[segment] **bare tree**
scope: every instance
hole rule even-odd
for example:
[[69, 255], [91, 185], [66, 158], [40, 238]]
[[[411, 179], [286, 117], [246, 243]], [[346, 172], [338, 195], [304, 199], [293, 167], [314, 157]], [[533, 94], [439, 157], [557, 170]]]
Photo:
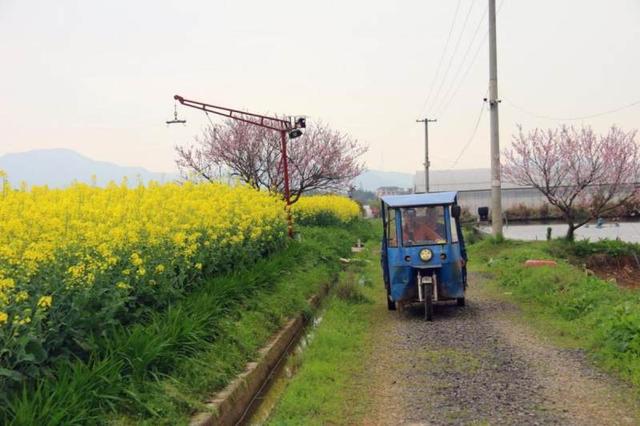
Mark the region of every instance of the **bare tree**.
[[[176, 161], [183, 175], [188, 175], [210, 181], [215, 179], [215, 170], [221, 166], [231, 171], [243, 181], [257, 189], [264, 189], [282, 194], [284, 190], [283, 170], [280, 133], [242, 122], [229, 120], [225, 124], [209, 126], [193, 145], [186, 147], [177, 147], [178, 158]], [[322, 123], [309, 125], [301, 137], [289, 141], [287, 147], [289, 163], [291, 202], [296, 202], [303, 193], [311, 191], [339, 191], [348, 189], [351, 183], [365, 168], [359, 158], [366, 152], [366, 148], [348, 136], [332, 129]]]
[[504, 152], [505, 159], [502, 172], [505, 179], [522, 186], [533, 186], [543, 193], [551, 205], [559, 208], [568, 227], [566, 238], [573, 241], [575, 231], [589, 221], [615, 209], [631, 200], [639, 193], [640, 173], [640, 153], [635, 140], [636, 130], [626, 132], [614, 126], [605, 135], [597, 135], [588, 125], [579, 129], [563, 126], [558, 129], [536, 129], [525, 134], [520, 126], [518, 134], [513, 136], [512, 147]]

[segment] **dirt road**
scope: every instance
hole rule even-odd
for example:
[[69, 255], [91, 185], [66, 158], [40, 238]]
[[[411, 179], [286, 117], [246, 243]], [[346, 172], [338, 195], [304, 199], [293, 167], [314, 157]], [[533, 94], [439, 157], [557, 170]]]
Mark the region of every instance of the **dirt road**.
[[372, 383], [370, 389], [374, 399], [373, 410], [365, 420], [365, 424], [434, 424], [524, 424], [615, 425], [640, 424], [639, 405], [632, 390], [592, 366], [581, 351], [558, 348], [535, 333], [521, 321], [517, 321], [518, 309], [509, 303], [498, 300], [487, 291], [485, 281], [479, 275], [471, 275], [466, 308], [457, 308], [455, 304], [435, 307], [435, 322], [423, 322], [421, 307], [402, 312], [387, 313], [382, 306], [380, 315], [389, 315], [389, 321], [382, 321], [376, 333], [369, 362]]

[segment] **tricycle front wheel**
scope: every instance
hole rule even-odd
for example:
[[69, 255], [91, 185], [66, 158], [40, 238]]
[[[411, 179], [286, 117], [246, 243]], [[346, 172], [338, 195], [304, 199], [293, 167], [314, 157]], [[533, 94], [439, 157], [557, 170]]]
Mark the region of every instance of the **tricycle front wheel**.
[[425, 311], [424, 316], [425, 321], [433, 321], [433, 284], [424, 284], [423, 288], [424, 302]]

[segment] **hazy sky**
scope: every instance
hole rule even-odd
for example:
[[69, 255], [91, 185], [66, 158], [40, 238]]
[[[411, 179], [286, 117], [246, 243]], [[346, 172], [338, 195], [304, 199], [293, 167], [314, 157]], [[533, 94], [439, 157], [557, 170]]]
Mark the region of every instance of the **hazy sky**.
[[[164, 121], [173, 115], [173, 94], [262, 113], [305, 114], [312, 120], [320, 119], [370, 145], [366, 158], [369, 168], [411, 172], [423, 166], [423, 127], [414, 120], [428, 114], [439, 120], [430, 127], [432, 168], [449, 169], [473, 132], [488, 85], [487, 0], [461, 0], [439, 75], [435, 77], [459, 0], [375, 1], [371, 0], [313, 1], [121, 1], [34, 1], [0, 0], [0, 154], [40, 148], [67, 147], [96, 159], [143, 166], [155, 171], [173, 170], [174, 146], [190, 142], [208, 120], [196, 110], [178, 109], [188, 125], [167, 128]], [[536, 118], [513, 107], [552, 117], [579, 117], [613, 109], [640, 100], [640, 0], [504, 0], [498, 15], [498, 48], [501, 138], [506, 147], [517, 122], [527, 127], [560, 125], [559, 121]], [[489, 166], [488, 115], [485, 111], [475, 137], [455, 167], [464, 168]], [[582, 121], [602, 130], [615, 123], [625, 128], [640, 128], [640, 105], [615, 113]], [[431, 87], [432, 102], [423, 108]]]

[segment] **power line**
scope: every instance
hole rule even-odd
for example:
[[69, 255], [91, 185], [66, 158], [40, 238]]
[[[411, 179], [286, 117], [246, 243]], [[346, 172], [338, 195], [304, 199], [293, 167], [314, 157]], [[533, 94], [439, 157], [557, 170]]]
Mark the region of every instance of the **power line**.
[[[444, 114], [459, 91], [463, 84], [466, 80], [481, 51], [487, 40], [489, 34], [487, 30], [482, 40], [478, 46], [474, 55], [471, 61], [462, 76], [449, 99], [444, 103], [442, 109], [440, 110], [440, 114]], [[505, 0], [501, 0], [500, 5], [499, 3], [497, 14], [499, 14], [501, 10]]]
[[430, 99], [433, 92], [434, 87], [440, 72], [441, 67], [448, 47], [460, 6], [462, 0], [458, 0], [447, 38], [444, 49], [443, 50], [433, 79], [428, 94], [422, 107], [422, 112], [425, 109]]
[[[460, 74], [465, 64], [471, 50], [476, 40], [476, 38], [483, 24], [488, 11], [488, 5], [484, 11], [481, 15], [470, 41], [465, 51], [457, 69], [452, 78], [451, 83], [447, 89], [444, 93], [442, 100], [439, 105], [441, 107], [448, 102], [445, 101], [450, 98], [449, 97]], [[480, 46], [485, 43], [483, 39], [480, 43]], [[484, 37], [486, 40], [487, 33]]]
[[532, 112], [515, 104], [508, 99], [505, 99], [508, 104], [514, 108], [519, 110], [534, 117], [556, 121], [575, 121], [588, 119], [597, 117], [621, 111], [635, 106], [640, 104], [640, 100], [635, 101], [617, 108], [593, 114], [583, 116], [562, 118], [558, 117], [549, 116]]
[[456, 42], [453, 52], [449, 60], [447, 67], [440, 84], [436, 92], [435, 99], [433, 103], [434, 105], [438, 103], [439, 97], [443, 87], [447, 79], [448, 74], [451, 68], [452, 63], [460, 45], [461, 40], [466, 28], [467, 23], [472, 10], [475, 3], [470, 1], [470, 6], [468, 11], [463, 22], [461, 30]]
[[470, 137], [453, 163], [452, 162], [451, 169], [452, 169], [456, 166], [458, 162], [464, 154], [471, 143], [474, 139], [480, 124], [485, 108], [485, 102], [483, 101], [472, 133]]
[[453, 100], [456, 96], [463, 84], [466, 80], [478, 57], [487, 40], [488, 32], [479, 45], [474, 55], [472, 60], [459, 81], [452, 95], [443, 106], [444, 107], [439, 111], [442, 115], [446, 111]]

